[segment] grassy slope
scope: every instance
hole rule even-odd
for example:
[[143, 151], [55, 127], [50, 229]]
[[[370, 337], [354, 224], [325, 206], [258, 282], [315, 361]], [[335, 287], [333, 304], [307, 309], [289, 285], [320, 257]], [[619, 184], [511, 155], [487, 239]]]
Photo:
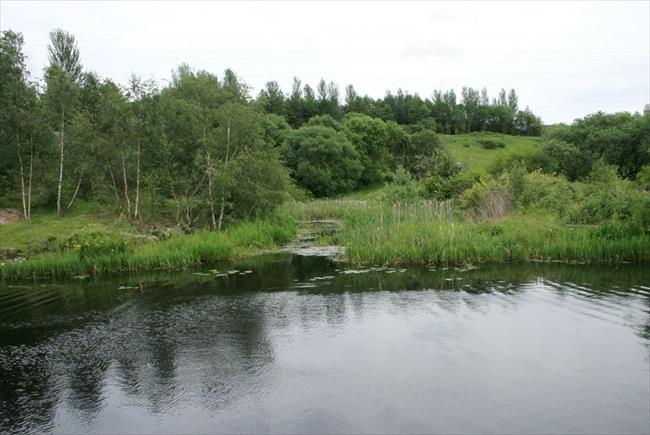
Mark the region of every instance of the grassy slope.
[[133, 226], [109, 213], [71, 213], [62, 218], [53, 213], [35, 213], [32, 219], [28, 221], [21, 221], [11, 224], [0, 225], [0, 248], [22, 250], [39, 249], [47, 244], [49, 240], [64, 241], [75, 235], [81, 236], [96, 233], [103, 233], [117, 236], [121, 233], [136, 231]]
[[[440, 135], [441, 143], [448, 148], [453, 158], [464, 166], [464, 169], [470, 172], [475, 172], [486, 173], [492, 165], [503, 159], [514, 155], [521, 156], [528, 155], [535, 152], [540, 138], [534, 137], [510, 136], [501, 134], [481, 132], [483, 133], [475, 133], [459, 135]], [[479, 139], [491, 139], [501, 141], [506, 144], [505, 148], [493, 149], [485, 149], [476, 141]]]

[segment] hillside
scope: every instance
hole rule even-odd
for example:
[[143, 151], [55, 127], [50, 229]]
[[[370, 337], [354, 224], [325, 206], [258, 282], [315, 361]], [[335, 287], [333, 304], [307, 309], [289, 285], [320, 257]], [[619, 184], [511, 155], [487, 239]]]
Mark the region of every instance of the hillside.
[[[476, 132], [476, 133], [453, 135], [439, 135], [442, 143], [450, 152], [453, 158], [462, 164], [465, 170], [472, 172], [488, 172], [489, 168], [498, 162], [516, 156], [524, 156], [529, 155], [536, 150], [540, 137], [515, 136], [486, 132]], [[506, 146], [502, 148], [486, 149], [478, 142], [485, 139], [501, 142]]]

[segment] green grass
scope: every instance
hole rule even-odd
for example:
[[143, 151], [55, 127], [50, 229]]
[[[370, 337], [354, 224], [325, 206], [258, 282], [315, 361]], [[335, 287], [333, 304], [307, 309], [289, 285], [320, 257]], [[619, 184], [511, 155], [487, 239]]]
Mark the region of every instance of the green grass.
[[113, 246], [122, 246], [116, 242], [124, 239], [115, 238], [79, 246], [59, 252], [51, 252], [40, 254], [21, 262], [5, 262], [0, 268], [0, 276], [11, 279], [22, 279], [34, 277], [83, 275], [122, 271], [171, 270], [185, 269], [221, 260], [244, 256], [277, 246], [287, 242], [294, 236], [296, 229], [293, 219], [286, 215], [278, 214], [270, 218], [241, 222], [221, 232], [200, 231], [189, 235], [176, 235], [160, 242], [140, 243], [128, 243], [126, 249], [105, 249], [106, 244]]
[[349, 259], [354, 262], [381, 264], [417, 263], [440, 265], [530, 261], [596, 263], [650, 263], [650, 237], [646, 234], [607, 237], [595, 227], [562, 225], [553, 215], [514, 214], [498, 220], [475, 222], [461, 218], [459, 213], [452, 210], [450, 204], [422, 201], [415, 203], [390, 205], [369, 201], [322, 200], [293, 205], [292, 214], [298, 218], [337, 218], [344, 222], [344, 228], [329, 241], [345, 246]]
[[32, 219], [25, 220], [10, 224], [0, 225], [0, 248], [20, 250], [39, 250], [54, 241], [64, 241], [75, 235], [82, 235], [97, 233], [102, 233], [116, 235], [123, 232], [132, 232], [136, 229], [125, 220], [121, 220], [110, 213], [87, 213], [69, 214], [61, 218], [55, 213], [49, 213], [45, 214], [35, 213]]
[[[494, 133], [484, 132], [475, 133], [456, 135], [439, 135], [442, 144], [447, 147], [451, 154], [453, 159], [461, 163], [466, 171], [470, 172], [487, 173], [491, 167], [502, 160], [510, 158], [513, 156], [520, 157], [532, 155], [536, 152], [539, 141], [539, 137], [512, 136]], [[505, 143], [505, 148], [489, 149], [483, 148], [479, 142], [477, 142], [482, 139], [489, 139], [499, 141]]]

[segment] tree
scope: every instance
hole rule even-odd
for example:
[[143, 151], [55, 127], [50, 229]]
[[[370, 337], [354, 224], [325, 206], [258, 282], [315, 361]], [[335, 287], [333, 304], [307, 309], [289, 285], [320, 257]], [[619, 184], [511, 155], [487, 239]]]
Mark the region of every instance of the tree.
[[[58, 126], [57, 134], [59, 138], [59, 174], [57, 186], [57, 212], [60, 216], [62, 211], [61, 204], [64, 169], [66, 129], [66, 120], [71, 117], [78, 99], [79, 85], [79, 80], [82, 68], [79, 62], [79, 52], [74, 36], [57, 28], [50, 33], [50, 43], [48, 47], [48, 57], [50, 64], [46, 71], [45, 78], [47, 88], [46, 97], [52, 110], [56, 115]], [[72, 205], [76, 194], [73, 194], [73, 198], [68, 207]]]
[[280, 148], [286, 139], [291, 129], [290, 125], [287, 122], [284, 117], [270, 113], [265, 115], [261, 118], [261, 122], [263, 131], [263, 139], [266, 144], [271, 146], [274, 148]]
[[[151, 116], [155, 102], [155, 96], [158, 92], [155, 82], [152, 80], [144, 80], [132, 74], [129, 83], [129, 88], [126, 96], [130, 99], [129, 127], [130, 137], [128, 137], [131, 149], [135, 148], [136, 177], [135, 200], [133, 218], [140, 219], [140, 195], [141, 173], [141, 157], [143, 144], [148, 142], [153, 133]], [[208, 122], [209, 115], [204, 113], [203, 116], [203, 121]], [[203, 139], [207, 142], [207, 137]]]
[[281, 163], [277, 149], [267, 149], [263, 150], [247, 150], [241, 153], [239, 157], [235, 159], [229, 173], [231, 180], [230, 198], [233, 205], [232, 215], [237, 218], [259, 217], [269, 214], [288, 198], [289, 185], [290, 181], [287, 169]]
[[478, 131], [482, 130], [481, 109], [481, 98], [479, 92], [471, 88], [463, 87], [461, 92], [462, 104], [462, 108], [467, 132]]
[[333, 129], [337, 131], [341, 131], [341, 123], [335, 119], [330, 115], [318, 115], [310, 118], [307, 124], [308, 125], [314, 126], [318, 125], [328, 127]]
[[328, 196], [350, 191], [356, 187], [363, 168], [358, 153], [344, 135], [330, 128], [322, 126], [304, 126], [299, 129], [291, 132], [281, 151], [284, 162], [290, 169], [292, 176], [299, 185], [309, 190], [316, 196]]
[[304, 114], [304, 106], [301, 81], [296, 77], [294, 77], [290, 96], [286, 103], [286, 114], [288, 123], [293, 127], [296, 128], [302, 125], [305, 119]]
[[265, 112], [280, 115], [285, 115], [285, 97], [280, 87], [276, 81], [270, 81], [266, 83], [265, 88], [261, 90], [258, 97], [258, 101]]
[[[3, 31], [0, 37], [0, 75], [3, 79], [0, 83], [0, 99], [3, 103], [3, 109], [0, 113], [0, 149], [6, 157], [15, 155], [18, 163], [18, 173], [20, 181], [20, 194], [24, 218], [29, 219], [31, 215], [32, 183], [33, 177], [34, 139], [39, 123], [37, 111], [38, 103], [38, 97], [35, 88], [28, 83], [29, 72], [27, 70], [24, 56], [22, 52], [23, 40], [23, 35], [10, 31]], [[4, 179], [13, 179], [13, 170], [10, 158], [6, 158], [4, 165], [0, 166], [0, 173]]]
[[540, 150], [535, 162], [539, 169], [547, 173], [565, 175], [571, 182], [583, 178], [589, 174], [593, 163], [588, 155], [574, 145], [557, 139], [545, 139], [542, 143]]
[[515, 134], [519, 135], [528, 136], [537, 136], [541, 135], [542, 131], [542, 124], [541, 119], [532, 113], [528, 107], [523, 111], [518, 111], [514, 122]]
[[634, 179], [641, 167], [650, 162], [650, 115], [647, 111], [643, 114], [632, 114], [625, 112], [610, 114], [598, 112], [581, 119], [576, 119], [571, 126], [550, 132], [550, 137], [573, 144], [581, 150], [591, 156], [592, 162], [602, 158], [609, 164], [617, 166], [619, 174], [622, 178]]
[[363, 170], [360, 180], [362, 184], [368, 184], [382, 181], [388, 176], [389, 170], [389, 149], [387, 141], [387, 128], [386, 123], [379, 119], [360, 114], [349, 114], [343, 122], [342, 131], [358, 152], [363, 166]]
[[448, 152], [441, 146], [438, 136], [432, 130], [422, 130], [411, 135], [409, 139], [409, 146], [406, 153], [404, 153], [404, 166], [408, 170], [417, 178], [421, 178], [432, 175], [437, 175], [443, 177], [448, 177], [455, 174], [459, 169], [451, 159]]
[[308, 121], [312, 117], [320, 113], [319, 110], [319, 103], [316, 99], [313, 89], [307, 84], [303, 89], [303, 93], [304, 97], [302, 107], [303, 122]]

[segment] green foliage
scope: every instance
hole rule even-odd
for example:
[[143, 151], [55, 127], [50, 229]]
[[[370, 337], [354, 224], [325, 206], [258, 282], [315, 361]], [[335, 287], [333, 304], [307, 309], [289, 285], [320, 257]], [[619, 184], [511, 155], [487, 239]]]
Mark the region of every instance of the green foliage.
[[477, 142], [485, 149], [491, 149], [504, 148], [507, 146], [504, 142], [496, 140], [490, 139], [478, 139]]
[[81, 246], [61, 252], [41, 254], [20, 262], [5, 262], [0, 265], [0, 276], [7, 279], [20, 279], [51, 276], [63, 276], [106, 273], [122, 271], [138, 271], [168, 269], [172, 270], [185, 269], [257, 252], [261, 249], [268, 249], [287, 242], [294, 236], [296, 229], [294, 220], [285, 214], [277, 214], [267, 218], [241, 222], [220, 232], [201, 231], [190, 235], [178, 235], [156, 243], [145, 243], [130, 249], [124, 240], [116, 239]]
[[261, 122], [263, 131], [263, 139], [266, 144], [278, 148], [286, 141], [287, 137], [291, 130], [291, 128], [284, 117], [271, 113], [265, 115], [261, 118]]
[[570, 126], [557, 127], [548, 132], [549, 136], [572, 144], [591, 157], [592, 161], [602, 158], [609, 164], [616, 165], [620, 176], [627, 179], [633, 179], [641, 168], [650, 162], [650, 110], [642, 114], [631, 114], [626, 112], [611, 114], [599, 112], [577, 120]]
[[443, 176], [435, 174], [425, 178], [422, 181], [423, 192], [425, 197], [433, 198], [439, 200], [445, 200], [454, 198], [460, 196], [464, 191], [468, 189], [480, 180], [480, 175], [476, 173], [459, 172], [450, 176]]
[[643, 166], [637, 175], [636, 181], [640, 188], [646, 191], [650, 191], [650, 164]]
[[126, 254], [128, 251], [128, 246], [125, 240], [121, 239], [116, 240], [93, 240], [86, 242], [82, 242], [74, 246], [74, 248], [78, 255], [79, 260], [82, 261], [104, 256], [117, 256]]
[[[450, 160], [440, 145], [440, 141], [437, 135], [431, 130], [422, 130], [410, 135], [407, 146], [402, 149], [400, 155], [396, 157], [398, 161], [402, 161], [405, 168], [415, 175], [418, 178], [424, 177], [432, 173], [449, 171]], [[442, 173], [441, 176], [448, 176], [448, 173]]]
[[320, 115], [314, 116], [308, 120], [307, 125], [314, 126], [321, 126], [331, 128], [337, 131], [341, 131], [341, 123], [335, 119], [330, 115], [324, 114], [326, 115]]
[[476, 219], [488, 219], [499, 218], [505, 216], [511, 208], [513, 204], [513, 191], [509, 181], [506, 177], [497, 178], [491, 177], [476, 183], [464, 192], [461, 199], [461, 205], [471, 218]]
[[417, 183], [413, 180], [412, 174], [400, 166], [397, 169], [393, 177], [392, 182], [387, 185], [383, 192], [383, 199], [389, 202], [398, 202], [413, 201], [419, 197], [418, 187]]
[[534, 171], [526, 175], [523, 189], [518, 199], [521, 209], [538, 210], [548, 212], [557, 212], [560, 217], [564, 216], [566, 212], [575, 202], [578, 195], [575, 184], [569, 182], [563, 177], [559, 177], [545, 174], [540, 171]]
[[269, 215], [288, 198], [290, 180], [286, 169], [280, 161], [278, 154], [275, 150], [269, 150], [265, 152], [244, 152], [234, 161], [229, 173], [232, 180], [230, 195], [230, 200], [233, 205], [232, 214], [235, 218], [249, 218]]
[[385, 180], [389, 171], [389, 162], [390, 156], [387, 141], [387, 128], [386, 123], [381, 120], [364, 115], [352, 113], [346, 116], [342, 126], [342, 131], [358, 152], [360, 157], [363, 169], [360, 179], [361, 184], [367, 185]]
[[282, 156], [285, 163], [290, 169], [292, 176], [299, 185], [309, 190], [316, 196], [328, 196], [350, 191], [356, 187], [363, 168], [360, 159], [359, 154], [345, 136], [331, 128], [320, 126], [304, 126], [290, 134], [282, 148]]
[[572, 181], [583, 178], [591, 171], [592, 162], [590, 156], [572, 144], [556, 139], [546, 139], [541, 142], [540, 152], [533, 163], [536, 167], [549, 174], [562, 174]]
[[458, 265], [503, 262], [534, 261], [612, 263], [629, 262], [650, 263], [650, 235], [637, 232], [633, 229], [620, 231], [615, 236], [598, 227], [568, 227], [547, 214], [520, 215], [516, 213], [498, 220], [482, 221], [460, 220], [453, 218], [456, 214], [449, 202], [423, 201], [391, 204], [353, 201], [318, 201], [313, 203], [301, 205], [294, 213], [302, 219], [336, 217], [344, 221], [343, 229], [335, 236], [335, 241], [345, 247], [351, 261], [372, 264], [389, 264], [416, 263], [432, 265]]

